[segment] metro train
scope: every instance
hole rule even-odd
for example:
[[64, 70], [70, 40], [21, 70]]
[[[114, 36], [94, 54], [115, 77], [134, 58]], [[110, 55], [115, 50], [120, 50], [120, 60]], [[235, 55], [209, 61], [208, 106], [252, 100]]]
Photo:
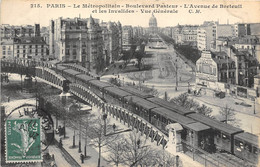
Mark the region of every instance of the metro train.
[[194, 112], [170, 102], [164, 100], [141, 92], [132, 88], [126, 87], [118, 87], [108, 83], [100, 81], [98, 76], [97, 78], [63, 66], [56, 67], [56, 71], [62, 74], [66, 78], [87, 88], [93, 92], [106, 102], [123, 107], [140, 116], [166, 134], [167, 134], [165, 127], [171, 123], [180, 123], [184, 128], [181, 134], [182, 141], [194, 148], [199, 148], [211, 153], [218, 151], [223, 151], [229, 153], [254, 164], [257, 164], [260, 156], [259, 150], [258, 138], [257, 136], [243, 131], [243, 130]]

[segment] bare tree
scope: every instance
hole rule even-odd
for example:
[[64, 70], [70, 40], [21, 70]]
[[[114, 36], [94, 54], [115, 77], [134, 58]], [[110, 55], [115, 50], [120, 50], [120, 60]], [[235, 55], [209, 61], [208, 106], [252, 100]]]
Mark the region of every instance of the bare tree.
[[132, 133], [128, 136], [130, 137], [125, 138], [124, 144], [123, 147], [124, 151], [123, 152], [124, 164], [128, 166], [132, 167], [136, 166], [141, 165], [147, 162], [147, 159], [152, 156], [151, 147], [147, 145], [146, 144], [146, 140], [141, 140], [140, 135], [141, 134]]
[[153, 159], [151, 159], [152, 164], [149, 165], [151, 166], [155, 166], [166, 167], [170, 167], [168, 166], [172, 167], [177, 166], [178, 163], [178, 167], [182, 167], [182, 162], [178, 157], [176, 162], [176, 156], [173, 155], [163, 149], [164, 150], [154, 150], [155, 155], [154, 153]]
[[118, 167], [120, 165], [118, 164], [123, 164], [125, 160], [124, 159], [123, 155], [124, 151], [124, 142], [122, 138], [119, 138], [119, 140], [114, 141], [108, 145], [109, 154], [108, 158], [108, 162], [113, 164]]
[[95, 120], [95, 124], [94, 124], [90, 127], [89, 128], [90, 138], [92, 138], [93, 143], [95, 147], [98, 147], [99, 156], [98, 161], [98, 167], [100, 167], [100, 162], [102, 147], [106, 146], [117, 138], [117, 135], [106, 135], [107, 132], [112, 132], [113, 130], [112, 125], [109, 125], [109, 122], [104, 114], [103, 116], [99, 117]]
[[221, 111], [220, 109], [219, 113], [222, 117], [223, 118], [225, 123], [228, 124], [230, 124], [234, 126], [239, 127], [239, 120], [236, 119], [235, 116], [234, 110], [226, 104], [225, 107], [221, 108]]

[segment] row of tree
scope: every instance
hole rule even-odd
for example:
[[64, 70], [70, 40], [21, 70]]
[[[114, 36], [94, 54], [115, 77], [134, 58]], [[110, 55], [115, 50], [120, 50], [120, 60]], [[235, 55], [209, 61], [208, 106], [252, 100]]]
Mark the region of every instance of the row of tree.
[[[164, 99], [171, 102], [186, 108], [196, 112], [197, 113], [204, 115], [213, 119], [215, 119], [217, 118], [212, 115], [213, 109], [203, 104], [201, 105], [193, 99], [189, 98], [188, 94], [186, 93], [184, 93], [180, 95], [177, 97], [170, 99], [168, 96], [167, 92], [165, 92]], [[225, 123], [230, 124], [234, 126], [239, 127], [239, 121], [240, 120], [236, 119], [234, 110], [229, 106], [227, 104], [221, 108], [219, 111], [219, 115], [216, 117], [219, 117], [220, 121], [222, 121]]]

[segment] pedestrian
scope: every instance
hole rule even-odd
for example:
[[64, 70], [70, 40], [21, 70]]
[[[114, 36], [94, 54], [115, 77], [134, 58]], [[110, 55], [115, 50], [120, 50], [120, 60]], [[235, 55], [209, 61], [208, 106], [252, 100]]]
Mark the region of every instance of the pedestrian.
[[63, 144], [62, 143], [62, 139], [60, 137], [59, 144], [59, 148], [62, 148]]
[[82, 154], [80, 154], [80, 158], [83, 165], [84, 162], [84, 155]]
[[9, 103], [10, 101], [10, 97], [8, 95], [7, 100]]

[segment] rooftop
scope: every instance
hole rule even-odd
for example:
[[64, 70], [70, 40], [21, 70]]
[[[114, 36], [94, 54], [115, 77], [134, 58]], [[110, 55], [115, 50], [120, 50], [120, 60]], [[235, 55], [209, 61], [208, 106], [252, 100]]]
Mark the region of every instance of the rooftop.
[[182, 115], [185, 115], [189, 113], [194, 113], [194, 111], [189, 110], [183, 107], [177, 105], [177, 104], [170, 102], [166, 101], [163, 99], [161, 99], [156, 97], [152, 97], [154, 98], [150, 98], [146, 99], [152, 102], [155, 103], [156, 103], [156, 104], [166, 108]]
[[88, 82], [91, 83], [91, 84], [96, 86], [100, 88], [108, 87], [112, 87], [112, 85], [108, 83], [97, 80], [92, 80]]
[[173, 121], [187, 126], [189, 124], [197, 122], [187, 117], [180, 114], [174, 112], [165, 108], [161, 107], [157, 108], [155, 108], [150, 111], [152, 111], [157, 113]]
[[254, 145], [259, 146], [259, 140], [258, 136], [255, 135], [247, 132], [242, 132], [244, 133], [237, 134], [235, 137], [239, 139], [241, 139], [249, 143], [253, 143]]
[[40, 45], [46, 44], [42, 37], [16, 37], [18, 38], [14, 38], [14, 43], [17, 44], [42, 44]]
[[201, 122], [206, 125], [210, 126], [211, 128], [216, 129], [220, 131], [222, 131], [228, 134], [235, 134], [241, 132], [243, 132], [243, 130], [239, 128], [234, 127], [228, 124], [223, 123], [219, 121], [213, 119], [205, 116], [201, 114], [196, 113], [192, 113], [187, 116], [199, 122]]
[[142, 98], [135, 96], [129, 96], [125, 97], [126, 101], [127, 101], [129, 102], [132, 97], [132, 102], [139, 106], [143, 106], [142, 107], [149, 110], [150, 109], [157, 107], [159, 107], [159, 106]]
[[106, 91], [110, 92], [111, 95], [111, 93], [120, 97], [122, 97], [126, 96], [131, 95], [131, 94], [118, 88], [119, 87], [108, 87], [104, 88]]

